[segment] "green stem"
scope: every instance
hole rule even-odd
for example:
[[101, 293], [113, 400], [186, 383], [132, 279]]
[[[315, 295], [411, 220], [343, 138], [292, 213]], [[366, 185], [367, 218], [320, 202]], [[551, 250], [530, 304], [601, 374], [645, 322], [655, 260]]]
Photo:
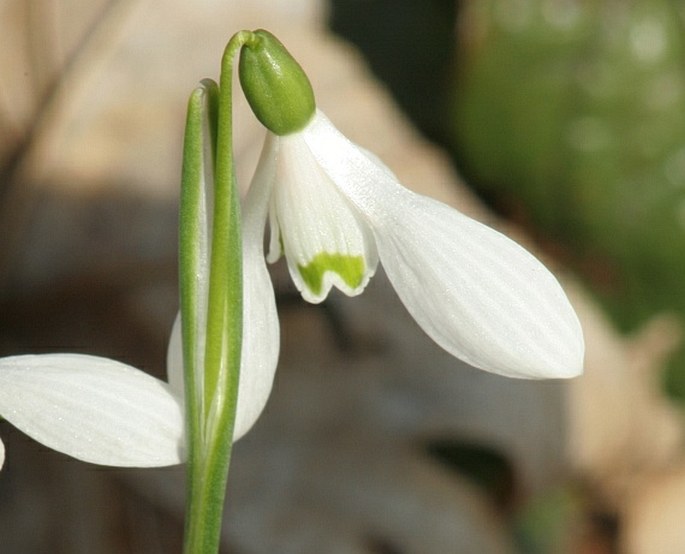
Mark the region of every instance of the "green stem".
[[[203, 345], [197, 340], [199, 321], [192, 316], [186, 321], [186, 313], [196, 313], [200, 293], [186, 282], [193, 279], [192, 270], [203, 269], [193, 262], [192, 230], [184, 242], [184, 228], [181, 229], [181, 301], [183, 318], [187, 424], [189, 436], [187, 513], [184, 546], [184, 554], [214, 554], [218, 552], [224, 502], [237, 404], [242, 338], [242, 266], [239, 197], [234, 175], [232, 133], [232, 86], [233, 58], [252, 34], [243, 30], [232, 37], [225, 50], [222, 62], [218, 99], [215, 158], [214, 169], [214, 197], [204, 355], [196, 356]], [[185, 213], [182, 206], [182, 228]], [[186, 258], [192, 261], [184, 264]]]

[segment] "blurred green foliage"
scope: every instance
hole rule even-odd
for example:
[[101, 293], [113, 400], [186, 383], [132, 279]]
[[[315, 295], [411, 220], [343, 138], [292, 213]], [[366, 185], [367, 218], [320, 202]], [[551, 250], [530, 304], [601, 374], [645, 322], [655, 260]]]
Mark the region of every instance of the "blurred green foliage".
[[[376, 73], [385, 80], [404, 109], [429, 137], [449, 147], [465, 180], [499, 211], [516, 219], [583, 278], [622, 331], [634, 330], [654, 314], [666, 311], [685, 317], [685, 56], [685, 3], [680, 0], [462, 0], [332, 0], [331, 26], [363, 49]], [[668, 390], [685, 399], [685, 348], [667, 375]]]
[[579, 540], [579, 531], [583, 523], [583, 516], [587, 509], [584, 505], [583, 494], [566, 484], [558, 487], [554, 487], [542, 494], [530, 499], [518, 515], [515, 522], [515, 534], [520, 552], [527, 554], [568, 554], [581, 551]]
[[526, 205], [526, 210], [536, 225], [559, 238], [585, 266], [596, 288], [602, 293], [620, 323], [630, 327], [658, 309], [673, 307], [673, 291], [683, 287], [682, 305], [685, 309], [685, 289], [672, 264], [684, 265], [685, 257], [678, 250], [678, 238], [683, 234], [685, 219], [685, 58], [682, 23], [670, 2], [651, 0], [647, 2], [556, 2], [544, 1], [476, 3], [469, 16], [473, 34], [463, 53], [465, 61], [456, 96], [455, 129], [462, 160], [479, 181]]
[[[546, 0], [496, 0], [470, 3], [463, 14], [459, 77], [455, 91], [454, 130], [458, 157], [467, 174], [511, 210], [524, 214], [538, 234], [558, 246], [586, 280], [622, 329], [632, 329], [657, 312], [665, 310], [685, 315], [685, 26], [682, 2], [664, 0], [596, 1]], [[671, 392], [685, 395], [685, 355], [681, 355], [668, 379]]]

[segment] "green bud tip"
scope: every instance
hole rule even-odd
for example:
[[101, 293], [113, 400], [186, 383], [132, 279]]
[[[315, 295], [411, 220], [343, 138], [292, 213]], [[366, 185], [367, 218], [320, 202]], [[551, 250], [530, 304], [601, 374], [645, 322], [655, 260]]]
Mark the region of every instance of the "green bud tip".
[[239, 66], [239, 75], [241, 86], [254, 114], [266, 128], [277, 135], [283, 136], [300, 130], [308, 124], [315, 112], [315, 103], [314, 94], [309, 80], [301, 67], [276, 37], [267, 31], [261, 29], [252, 32], [241, 50]]

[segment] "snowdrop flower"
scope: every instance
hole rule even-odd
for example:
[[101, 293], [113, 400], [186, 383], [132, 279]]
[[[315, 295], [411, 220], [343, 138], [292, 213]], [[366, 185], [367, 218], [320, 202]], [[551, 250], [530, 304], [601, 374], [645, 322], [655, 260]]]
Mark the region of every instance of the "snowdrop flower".
[[[474, 366], [504, 376], [524, 378], [569, 378], [582, 373], [584, 345], [580, 324], [558, 281], [536, 258], [507, 237], [441, 203], [407, 190], [379, 160], [347, 140], [315, 106], [313, 91], [304, 72], [275, 37], [266, 31], [255, 31], [241, 52], [240, 83], [255, 114], [268, 130], [258, 166], [243, 203], [243, 343], [234, 440], [246, 433], [262, 412], [270, 394], [279, 352], [279, 329], [273, 288], [265, 262], [285, 256], [292, 279], [306, 300], [316, 303], [324, 300], [333, 286], [350, 296], [361, 293], [381, 262], [400, 298], [419, 325], [446, 351]], [[180, 326], [177, 319], [169, 346], [168, 368], [171, 387], [182, 395], [183, 375]], [[268, 255], [264, 256], [263, 243], [267, 219], [271, 231]]]
[[[324, 300], [333, 286], [350, 296], [360, 294], [376, 270], [379, 260], [407, 310], [430, 337], [448, 352], [474, 366], [503, 376], [523, 378], [568, 378], [582, 374], [584, 343], [579, 320], [557, 280], [534, 256], [502, 234], [437, 201], [407, 190], [380, 161], [345, 138], [316, 107], [308, 79], [282, 45], [267, 31], [255, 31], [255, 41], [241, 51], [240, 82], [253, 111], [268, 130], [261, 157], [244, 204], [244, 264], [247, 305], [273, 295], [261, 250], [267, 219], [270, 229], [269, 262], [285, 256], [291, 277], [305, 299], [315, 303]], [[277, 345], [275, 310], [263, 307], [258, 318], [245, 309], [245, 336], [258, 349], [251, 354], [264, 362], [255, 366], [243, 362], [241, 379], [250, 379], [261, 394], [252, 411], [258, 415], [268, 395], [275, 366], [273, 345]], [[260, 358], [264, 345], [272, 345], [271, 353]]]
[[[380, 262], [405, 306], [424, 331], [448, 352], [476, 367], [505, 376], [523, 378], [568, 378], [582, 374], [584, 343], [579, 321], [556, 278], [532, 255], [504, 235], [439, 202], [406, 189], [379, 160], [344, 137], [316, 107], [311, 86], [304, 72], [276, 38], [266, 31], [256, 31], [241, 52], [240, 83], [255, 114], [267, 129], [263, 150], [247, 194], [243, 201], [243, 345], [234, 440], [246, 433], [260, 415], [270, 394], [278, 357], [279, 331], [273, 288], [266, 265], [284, 255], [293, 280], [305, 300], [315, 303], [323, 301], [334, 286], [349, 296], [361, 294]], [[179, 392], [183, 387], [180, 325], [176, 324], [170, 343], [168, 366], [170, 383]], [[271, 232], [267, 257], [263, 245], [267, 220]]]
[[[241, 49], [240, 83], [256, 116], [268, 130], [260, 161], [242, 206], [243, 332], [234, 441], [246, 433], [260, 415], [270, 394], [279, 351], [279, 330], [273, 289], [265, 262], [285, 256], [292, 279], [307, 301], [322, 302], [334, 286], [349, 296], [361, 294], [380, 262], [405, 306], [423, 330], [448, 352], [474, 366], [503, 376], [529, 378], [568, 378], [582, 373], [584, 346], [580, 324], [557, 280], [535, 257], [503, 235], [441, 203], [407, 190], [380, 161], [347, 140], [317, 108], [308, 78], [276, 38], [264, 31], [255, 31]], [[181, 327], [178, 317], [170, 338], [167, 364], [168, 384], [127, 365], [105, 358], [73, 354], [53, 354], [0, 358], [0, 415], [40, 443], [82, 460], [105, 465], [150, 467], [181, 463], [185, 457], [183, 409], [184, 384]], [[209, 190], [201, 195], [197, 284], [200, 296], [196, 342], [203, 346], [208, 275], [209, 221], [213, 193]], [[200, 154], [198, 176], [202, 188], [210, 185], [212, 165]], [[268, 255], [264, 256], [263, 243], [267, 220], [271, 231]], [[0, 442], [0, 465], [4, 457], [4, 446]]]

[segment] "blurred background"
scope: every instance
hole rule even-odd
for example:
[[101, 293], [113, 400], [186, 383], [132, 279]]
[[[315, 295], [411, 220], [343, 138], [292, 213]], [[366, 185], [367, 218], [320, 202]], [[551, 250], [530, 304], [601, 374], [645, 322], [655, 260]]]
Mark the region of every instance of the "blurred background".
[[[170, 1], [161, 6], [136, 0], [3, 0], [0, 7], [0, 355], [64, 351], [111, 356], [163, 377], [168, 333], [177, 310], [176, 247], [181, 143], [187, 97], [200, 78], [218, 78], [219, 59], [229, 36], [241, 28], [268, 28], [284, 42], [310, 75], [320, 106], [347, 136], [380, 156], [408, 187], [437, 198], [506, 232], [539, 254], [561, 279], [582, 321], [587, 344], [586, 375], [569, 383], [511, 381], [472, 369], [439, 350], [412, 322], [380, 272], [363, 296], [351, 300], [335, 294], [321, 307], [301, 302], [281, 263], [273, 267], [282, 327], [282, 353], [272, 398], [255, 429], [235, 446], [223, 538], [226, 553], [470, 554], [509, 553], [680, 553], [685, 551], [685, 464], [683, 459], [685, 355], [681, 339], [685, 300], [685, 6], [677, 0], [226, 0]], [[8, 460], [0, 476], [0, 551], [11, 553], [161, 553], [181, 551], [184, 501], [184, 469], [120, 470], [92, 466], [49, 451], [0, 420]], [[236, 88], [236, 148], [239, 182], [246, 188], [264, 136]]]

